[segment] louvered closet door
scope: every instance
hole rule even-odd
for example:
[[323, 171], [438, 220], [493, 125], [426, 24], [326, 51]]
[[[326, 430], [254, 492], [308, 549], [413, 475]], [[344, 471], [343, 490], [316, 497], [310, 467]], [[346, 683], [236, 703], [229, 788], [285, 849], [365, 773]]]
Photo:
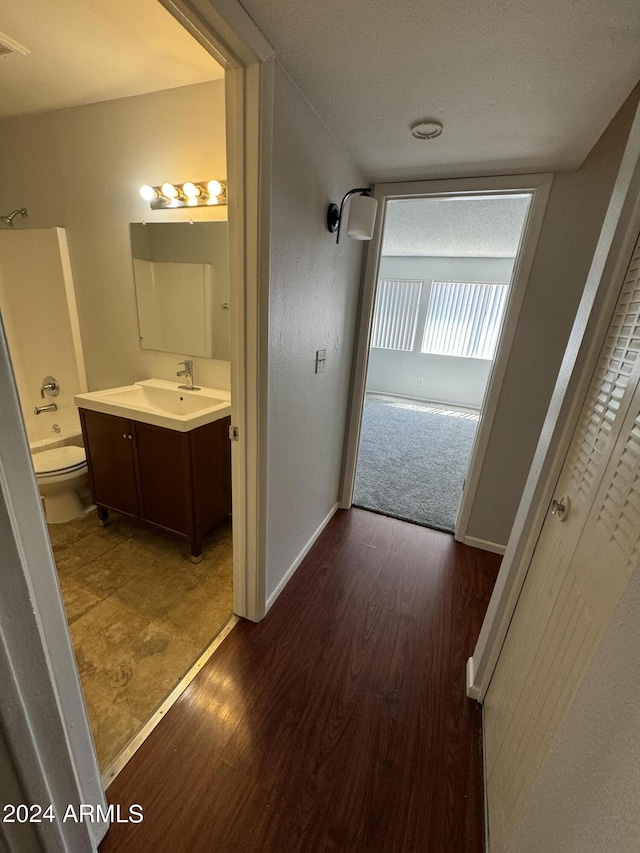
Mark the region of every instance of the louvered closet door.
[[640, 557], [640, 238], [636, 245], [598, 363], [555, 493], [556, 497], [569, 496], [570, 509], [564, 522], [549, 511], [484, 704], [488, 788], [487, 792], [491, 853], [502, 851], [550, 747], [555, 734], [609, 618], [626, 585], [632, 566]]

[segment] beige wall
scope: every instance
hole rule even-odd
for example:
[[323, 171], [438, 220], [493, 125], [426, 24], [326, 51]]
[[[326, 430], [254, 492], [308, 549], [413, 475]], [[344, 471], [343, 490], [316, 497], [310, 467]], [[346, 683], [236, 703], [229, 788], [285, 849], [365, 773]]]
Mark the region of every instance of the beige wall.
[[640, 93], [640, 87], [627, 100], [579, 170], [555, 175], [544, 221], [520, 316], [477, 491], [466, 535], [503, 545], [507, 542], [525, 483], [586, 278]]
[[[362, 176], [283, 70], [276, 64], [271, 237], [269, 363], [267, 598], [273, 594], [327, 514], [337, 504], [363, 252], [361, 243], [344, 238], [339, 245], [325, 227], [327, 204], [339, 201], [348, 189], [364, 185]], [[326, 372], [314, 373], [315, 353], [319, 348], [327, 351]]]
[[[17, 228], [66, 227], [68, 237], [90, 390], [122, 385], [147, 377], [174, 379], [180, 356], [140, 350], [129, 238], [130, 221], [184, 221], [190, 219], [226, 219], [226, 207], [152, 212], [139, 195], [140, 185], [226, 177], [224, 102], [224, 80], [0, 122], [0, 209], [4, 212], [26, 205], [30, 218], [17, 224]], [[196, 358], [195, 373], [198, 383], [229, 389], [229, 362]]]

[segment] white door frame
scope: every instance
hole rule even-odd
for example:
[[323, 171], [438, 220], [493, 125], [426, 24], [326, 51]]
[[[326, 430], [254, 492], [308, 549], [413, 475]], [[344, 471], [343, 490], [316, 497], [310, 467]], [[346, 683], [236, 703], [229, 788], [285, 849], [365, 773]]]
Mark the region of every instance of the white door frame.
[[556, 483], [560, 475], [619, 292], [640, 227], [640, 108], [638, 108], [617, 176], [576, 317], [526, 484], [495, 586], [473, 655], [467, 664], [467, 692], [469, 696], [483, 702], [499, 657], [513, 613], [525, 580]]
[[[29, 803], [54, 803], [59, 820], [41, 824], [40, 847], [46, 853], [94, 853], [107, 828], [106, 823], [61, 822], [66, 804], [90, 803], [107, 807], [35, 477], [4, 331], [0, 323], [0, 549], [2, 556], [2, 592], [0, 602], [0, 728], [13, 763], [2, 779], [18, 778]], [[258, 621], [265, 613], [266, 489], [266, 418], [267, 396], [269, 229], [273, 63], [271, 48], [236, 0], [161, 1], [226, 68], [230, 257], [232, 296], [232, 389], [235, 423], [240, 427], [240, 441], [233, 445], [234, 529], [234, 545], [247, 572], [236, 578], [234, 605], [239, 614]], [[0, 843], [12, 853], [24, 849], [25, 837], [17, 838], [0, 826]]]
[[270, 200], [273, 105], [273, 50], [236, 0], [158, 0], [225, 68], [226, 136], [227, 149], [230, 269], [231, 391], [234, 425], [239, 429], [239, 440], [232, 442], [233, 549], [234, 613], [254, 621], [262, 620], [266, 611], [266, 485], [268, 370], [268, 312]]
[[464, 195], [515, 194], [530, 191], [532, 198], [522, 232], [500, 339], [489, 377], [482, 406], [482, 417], [474, 440], [464, 489], [455, 524], [455, 538], [465, 542], [470, 516], [517, 325], [519, 315], [544, 216], [553, 176], [549, 174], [522, 175], [378, 184], [374, 193], [379, 203], [375, 235], [368, 248], [355, 359], [354, 376], [347, 432], [340, 505], [343, 509], [352, 505], [364, 404], [370, 347], [370, 339], [380, 262], [387, 202], [399, 199]]

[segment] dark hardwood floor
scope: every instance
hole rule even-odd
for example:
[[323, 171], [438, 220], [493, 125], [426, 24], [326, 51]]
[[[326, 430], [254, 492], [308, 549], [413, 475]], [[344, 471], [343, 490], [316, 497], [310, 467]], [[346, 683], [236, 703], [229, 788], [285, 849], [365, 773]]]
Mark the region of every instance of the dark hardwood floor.
[[263, 853], [323, 853], [330, 850], [363, 853], [480, 853], [483, 848], [483, 811], [480, 707], [465, 696], [465, 665], [475, 643], [500, 563], [498, 556], [457, 544], [452, 536], [352, 508], [335, 516], [262, 623], [240, 622], [108, 790], [109, 801], [126, 809], [133, 802], [144, 806], [143, 823], [112, 825], [99, 853], [223, 853], [242, 850]]

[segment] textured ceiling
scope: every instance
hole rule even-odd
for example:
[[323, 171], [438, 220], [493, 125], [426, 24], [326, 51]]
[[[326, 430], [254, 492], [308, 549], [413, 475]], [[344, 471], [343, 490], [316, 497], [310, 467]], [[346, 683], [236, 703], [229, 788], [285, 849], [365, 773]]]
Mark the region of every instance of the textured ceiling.
[[[582, 161], [640, 77], [640, 3], [633, 0], [483, 0], [472, 3], [461, 0], [329, 0], [301, 5], [299, 0], [242, 0], [243, 5], [277, 52], [278, 59], [355, 162], [373, 182], [434, 176], [575, 169]], [[435, 141], [419, 141], [410, 136], [409, 125], [427, 116], [442, 120], [445, 132]]]
[[476, 257], [512, 257], [516, 256], [522, 226], [529, 202], [529, 196], [512, 196], [508, 198], [480, 199], [414, 199], [390, 201], [387, 206], [384, 227], [382, 255], [390, 255]]
[[[351, 157], [373, 181], [471, 174], [492, 174], [577, 168], [640, 77], [640, 4], [635, 0], [547, 0], [479, 0], [474, 4], [455, 0], [344, 0], [300, 5], [299, 0], [241, 0], [275, 50], [280, 61]], [[222, 70], [156, 0], [0, 0], [0, 31], [29, 48], [31, 54], [0, 57], [0, 117], [123, 97], [222, 77]], [[410, 124], [426, 117], [439, 118], [446, 127], [440, 139], [416, 141], [409, 133]]]
[[17, 53], [0, 57], [0, 118], [114, 99], [221, 78], [224, 70], [156, 0], [18, 0], [0, 0], [0, 32], [30, 50], [27, 56]]

